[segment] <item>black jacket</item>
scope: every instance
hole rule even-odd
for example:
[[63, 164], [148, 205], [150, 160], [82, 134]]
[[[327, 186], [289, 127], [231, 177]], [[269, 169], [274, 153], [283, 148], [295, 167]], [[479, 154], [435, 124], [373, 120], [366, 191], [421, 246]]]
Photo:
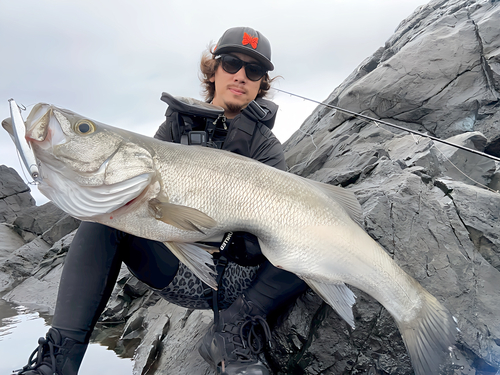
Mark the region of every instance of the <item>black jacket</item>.
[[[271, 130], [277, 113], [278, 106], [273, 102], [263, 99], [256, 99], [257, 103], [262, 107], [268, 111], [267, 115], [259, 121], [246, 109], [241, 113], [231, 120], [226, 138], [223, 144], [222, 149], [246, 156], [285, 171], [287, 167], [282, 146]], [[159, 128], [154, 137], [161, 140], [180, 143], [180, 137], [183, 129], [179, 129], [179, 113], [167, 110], [166, 115], [166, 120]]]

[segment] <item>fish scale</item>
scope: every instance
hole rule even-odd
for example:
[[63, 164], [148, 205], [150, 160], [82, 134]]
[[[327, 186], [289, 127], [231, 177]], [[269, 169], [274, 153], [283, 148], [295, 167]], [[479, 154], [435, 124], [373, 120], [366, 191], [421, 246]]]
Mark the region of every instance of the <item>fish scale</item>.
[[[269, 167], [254, 160], [220, 150], [164, 142], [96, 122], [72, 112], [46, 104], [37, 104], [26, 120], [26, 136], [40, 166], [40, 191], [63, 210], [79, 219], [98, 222], [135, 235], [162, 242], [203, 281], [213, 288], [218, 287], [213, 277], [211, 256], [197, 241], [220, 240], [223, 234], [230, 231], [246, 231], [257, 236], [262, 252], [273, 265], [297, 274], [351, 326], [355, 324], [352, 308], [356, 298], [346, 284], [357, 287], [378, 300], [393, 316], [401, 333], [417, 375], [437, 374], [442, 363], [455, 341], [456, 323], [447, 309], [395, 263], [385, 250], [364, 231], [361, 209], [353, 194], [344, 189], [320, 183]], [[12, 131], [9, 121], [3, 121], [5, 129]]]

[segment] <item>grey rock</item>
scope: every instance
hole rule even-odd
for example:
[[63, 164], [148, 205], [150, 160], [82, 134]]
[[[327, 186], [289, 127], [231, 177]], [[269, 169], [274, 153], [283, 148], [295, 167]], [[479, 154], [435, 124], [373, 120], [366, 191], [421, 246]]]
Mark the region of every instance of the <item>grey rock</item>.
[[38, 236], [42, 236], [48, 243], [52, 244], [67, 234], [76, 229], [79, 225], [80, 221], [71, 217], [57, 207], [51, 201], [41, 206], [33, 206], [22, 211], [16, 218], [13, 223], [17, 231], [27, 240], [29, 240]]
[[49, 247], [49, 245], [39, 237], [38, 237], [17, 249], [9, 256], [0, 263], [0, 292], [4, 292], [10, 289], [20, 283], [28, 277], [38, 264]]
[[475, 249], [495, 268], [500, 271], [500, 238], [498, 224], [500, 218], [499, 193], [490, 191], [451, 180], [438, 179], [442, 190], [444, 188], [448, 195], [452, 200], [460, 220], [468, 231], [470, 240], [474, 243]]
[[[439, 137], [448, 137], [467, 131], [480, 131], [489, 139], [498, 136], [498, 128], [491, 128], [489, 118], [499, 116], [490, 109], [499, 99], [498, 52], [499, 42], [498, 29], [494, 26], [500, 19], [497, 4], [472, 0], [441, 1], [432, 1], [402, 22], [394, 35], [386, 43], [383, 53], [377, 52], [370, 64], [377, 67], [366, 74], [353, 75], [349, 85], [331, 95], [327, 101], [355, 112], [370, 112], [383, 119], [394, 119], [403, 121], [416, 130], [427, 131]], [[331, 131], [350, 117], [337, 112], [328, 126]], [[363, 64], [357, 70], [362, 70], [367, 65]]]
[[[321, 181], [344, 186], [354, 191], [363, 207], [367, 232], [385, 248], [398, 264], [445, 304], [456, 317], [461, 331], [453, 359], [447, 365], [445, 374], [495, 374], [500, 367], [498, 320], [500, 274], [498, 267], [499, 206], [499, 162], [414, 135], [410, 135], [383, 124], [356, 119], [320, 105], [284, 146], [291, 172]], [[500, 14], [497, 4], [475, 1], [433, 1], [419, 9], [404, 21], [383, 49], [367, 60], [330, 95], [328, 103], [445, 139], [453, 143], [499, 156], [498, 95], [498, 73], [489, 70], [492, 64], [498, 71], [498, 28], [495, 22]], [[357, 328], [353, 331], [320, 301], [313, 305], [307, 295], [298, 301], [288, 318], [273, 331], [278, 350], [267, 354], [275, 372], [319, 374], [366, 373], [372, 368], [382, 374], [404, 374], [412, 372], [403, 344], [392, 319], [376, 301], [357, 290], [358, 300], [355, 307]]]
[[13, 252], [25, 244], [25, 243], [21, 236], [9, 225], [4, 223], [0, 223], [0, 239], [1, 237], [0, 246], [0, 263], [10, 256], [12, 252]]
[[34, 310], [53, 315], [54, 313], [58, 287], [62, 271], [62, 264], [58, 264], [41, 279], [32, 276], [27, 278], [20, 284], [2, 297], [6, 301], [27, 307]]
[[[8, 263], [0, 266], [0, 270], [4, 270], [4, 273], [13, 272], [20, 274], [17, 278], [12, 276], [8, 279], [11, 283], [1, 289], [3, 291], [9, 289], [13, 289], [1, 297], [6, 301], [33, 308], [40, 311], [50, 314], [54, 313], [58, 287], [66, 253], [75, 233], [71, 233], [51, 247], [47, 244], [39, 237], [26, 245], [18, 249], [15, 254], [19, 257], [25, 258], [29, 255], [33, 256], [33, 261], [26, 265], [22, 261], [20, 265], [15, 264], [12, 260]], [[37, 245], [30, 253], [26, 248], [30, 244], [30, 249]]]
[[151, 290], [131, 274], [123, 263], [118, 278], [118, 280], [112, 293], [110, 300], [100, 318], [100, 321], [106, 323], [115, 322], [125, 322], [138, 309], [143, 305], [148, 306], [153, 298], [155, 303], [158, 297], [151, 296]]
[[80, 224], [80, 220], [74, 218], [68, 215], [63, 215], [60, 219], [55, 222], [55, 224], [50, 227], [42, 233], [42, 239], [50, 244], [54, 244], [65, 236], [71, 233], [78, 228]]
[[500, 192], [500, 163], [497, 163], [496, 170], [494, 174], [493, 173], [491, 181], [489, 185], [489, 186], [493, 191]]
[[4, 222], [11, 223], [17, 216], [24, 209], [35, 205], [35, 201], [30, 193], [30, 189], [13, 168], [6, 167], [5, 165], [0, 165], [0, 222]]
[[[443, 175], [454, 180], [472, 184], [479, 184], [488, 187], [491, 183], [496, 170], [496, 162], [493, 160], [444, 144], [437, 143], [436, 146], [440, 152], [439, 159]], [[478, 132], [468, 132], [446, 139], [451, 143], [480, 151], [483, 151], [487, 140], [484, 135]]]
[[197, 352], [197, 346], [199, 341], [207, 331], [212, 322], [213, 312], [204, 310], [189, 310], [161, 301], [164, 305], [160, 310], [162, 314], [166, 314], [170, 320], [168, 330], [163, 330], [164, 333], [159, 341], [161, 349], [155, 362], [155, 373], [162, 374], [194, 374], [211, 375], [216, 374]]

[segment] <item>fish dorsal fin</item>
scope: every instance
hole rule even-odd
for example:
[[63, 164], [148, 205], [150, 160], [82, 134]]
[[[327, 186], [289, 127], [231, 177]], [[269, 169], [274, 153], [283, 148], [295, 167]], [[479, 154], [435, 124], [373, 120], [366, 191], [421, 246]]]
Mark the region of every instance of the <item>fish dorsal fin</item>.
[[159, 220], [183, 230], [192, 231], [197, 231], [203, 234], [205, 234], [201, 228], [211, 229], [217, 225], [216, 221], [204, 213], [196, 209], [185, 206], [173, 204], [168, 202], [164, 202], [155, 198], [149, 201], [149, 207], [155, 217]]
[[166, 242], [164, 243], [180, 261], [184, 264], [200, 279], [207, 285], [217, 291], [217, 283], [214, 278], [215, 274], [215, 268], [211, 254], [210, 254], [197, 244], [193, 243]]
[[336, 283], [324, 283], [309, 279], [303, 277], [303, 279], [311, 288], [315, 292], [337, 312], [341, 318], [342, 318], [354, 329], [355, 327], [352, 309], [356, 297], [352, 291], [342, 282]]
[[355, 221], [360, 227], [364, 228], [364, 223], [363, 212], [360, 204], [355, 195], [350, 191], [341, 187], [327, 184], [320, 182], [312, 180], [307, 179], [307, 181], [323, 191], [331, 198], [340, 204], [346, 211], [353, 221]]

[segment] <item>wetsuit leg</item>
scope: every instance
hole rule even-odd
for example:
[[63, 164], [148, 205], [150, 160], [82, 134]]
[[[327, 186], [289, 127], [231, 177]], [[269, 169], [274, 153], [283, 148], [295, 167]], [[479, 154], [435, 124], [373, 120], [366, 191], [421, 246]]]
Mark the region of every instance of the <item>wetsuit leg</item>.
[[269, 261], [265, 261], [260, 268], [255, 279], [251, 285], [244, 293], [249, 300], [257, 304], [267, 315], [284, 305], [290, 303], [301, 294], [307, 290], [307, 284], [294, 274], [290, 272], [274, 267]]
[[129, 235], [121, 242], [120, 250], [123, 260], [133, 275], [149, 286], [156, 289], [162, 289], [168, 286], [177, 273], [179, 266], [179, 261], [167, 247], [163, 243]]
[[60, 330], [62, 334], [79, 342], [88, 342], [92, 331], [100, 315], [106, 306], [115, 284], [119, 273], [122, 261], [126, 263], [130, 270], [137, 278], [153, 288], [161, 289], [166, 287], [176, 275], [179, 263], [176, 257], [162, 243], [137, 237], [97, 223], [82, 222], [73, 240], [66, 258], [61, 278], [52, 326]]
[[110, 296], [117, 279], [121, 265], [121, 256], [118, 251], [119, 236], [120, 232], [115, 229], [96, 223], [82, 222], [73, 240], [66, 257], [60, 283], [52, 325], [64, 335], [82, 343], [88, 342], [91, 333]]

